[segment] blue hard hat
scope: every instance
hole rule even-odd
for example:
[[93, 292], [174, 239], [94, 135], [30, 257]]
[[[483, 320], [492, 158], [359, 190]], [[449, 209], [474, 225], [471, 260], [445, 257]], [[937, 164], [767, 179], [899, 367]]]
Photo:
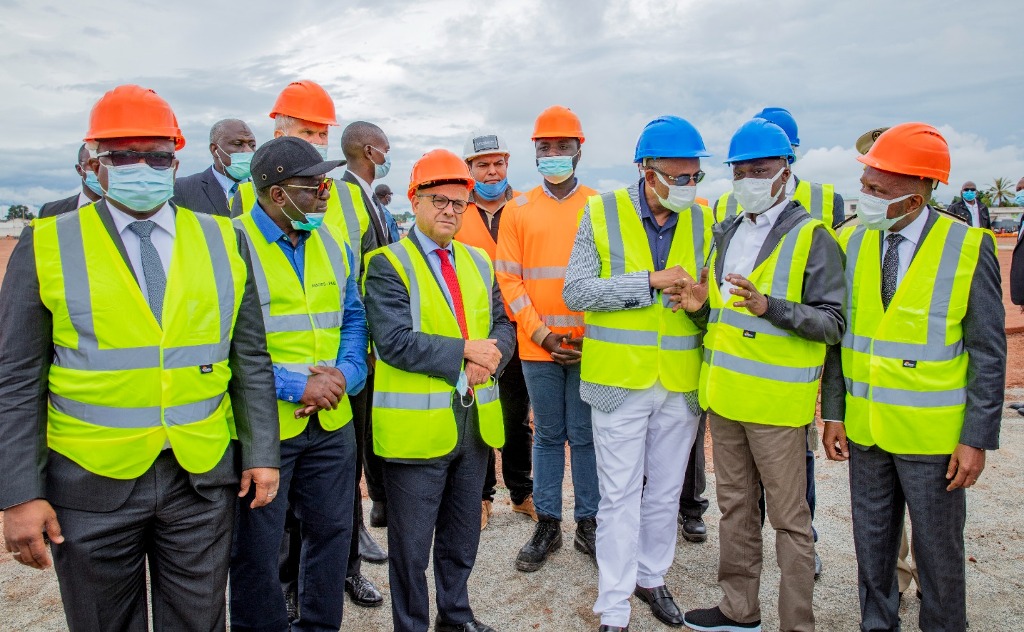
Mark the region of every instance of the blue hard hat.
[[778, 107], [767, 107], [753, 117], [755, 118], [761, 118], [780, 126], [785, 132], [791, 145], [796, 146], [800, 145], [798, 134], [798, 127], [795, 119], [787, 109]]
[[742, 125], [733, 136], [730, 142], [727, 164], [760, 158], [785, 157], [792, 163], [795, 159], [795, 155], [785, 131], [777, 125], [761, 118], [754, 118]]
[[701, 136], [695, 127], [685, 119], [675, 116], [666, 115], [659, 117], [647, 124], [637, 140], [634, 162], [639, 163], [646, 158], [697, 158], [710, 156], [706, 149]]

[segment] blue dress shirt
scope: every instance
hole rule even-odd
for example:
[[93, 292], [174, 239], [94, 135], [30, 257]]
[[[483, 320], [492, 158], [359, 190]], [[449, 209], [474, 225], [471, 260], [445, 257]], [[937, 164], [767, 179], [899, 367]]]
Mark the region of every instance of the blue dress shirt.
[[655, 270], [660, 271], [665, 269], [667, 261], [678, 220], [678, 213], [671, 213], [663, 225], [659, 226], [652, 214], [646, 199], [644, 181], [641, 179], [639, 194], [640, 215], [647, 236]]
[[[335, 365], [345, 377], [347, 394], [352, 395], [362, 391], [367, 378], [366, 355], [368, 336], [364, 309], [355, 275], [350, 273], [347, 279], [340, 345]], [[311, 233], [300, 230], [298, 244], [294, 246], [287, 234], [278, 227], [257, 202], [251, 213], [254, 222], [268, 243], [277, 243], [299, 279], [300, 284], [304, 284], [304, 256], [305, 244]], [[309, 376], [275, 365], [273, 369], [278, 400], [298, 403], [304, 392]], [[351, 249], [345, 243], [345, 251], [350, 270], [354, 269], [354, 258]]]
[[[425, 253], [427, 261], [448, 303], [450, 308], [454, 309], [451, 296], [441, 271], [441, 263], [440, 256], [435, 252], [443, 248], [417, 229], [411, 232], [415, 237]], [[455, 257], [453, 245], [450, 242], [447, 247], [442, 249], [449, 251], [449, 259], [454, 269], [455, 266]]]

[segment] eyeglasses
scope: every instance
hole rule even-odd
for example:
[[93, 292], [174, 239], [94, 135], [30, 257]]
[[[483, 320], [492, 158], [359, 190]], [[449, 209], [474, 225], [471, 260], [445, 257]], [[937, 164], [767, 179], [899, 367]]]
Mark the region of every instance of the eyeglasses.
[[451, 204], [453, 212], [457, 214], [464, 213], [468, 205], [467, 201], [451, 199], [446, 196], [437, 194], [416, 194], [416, 197], [426, 198], [430, 198], [434, 207], [439, 210], [444, 210]]
[[330, 181], [324, 178], [317, 186], [308, 185], [286, 184], [280, 186], [302, 189], [315, 189], [317, 197], [321, 196], [324, 192], [328, 190], [330, 186]]
[[692, 181], [696, 184], [702, 181], [706, 174], [701, 170], [691, 174], [679, 174], [674, 176], [666, 173], [652, 166], [647, 167], [664, 177], [667, 181], [667, 184], [671, 186], [684, 186], [688, 184]]
[[176, 155], [172, 152], [155, 151], [151, 152], [142, 152], [131, 150], [113, 150], [99, 153], [95, 156], [98, 158], [108, 158], [112, 166], [118, 167], [136, 164], [143, 161], [152, 168], [162, 170], [172, 167]]
[[966, 192], [970, 191], [971, 192], [975, 192], [977, 191], [976, 188], [964, 188], [963, 191]]

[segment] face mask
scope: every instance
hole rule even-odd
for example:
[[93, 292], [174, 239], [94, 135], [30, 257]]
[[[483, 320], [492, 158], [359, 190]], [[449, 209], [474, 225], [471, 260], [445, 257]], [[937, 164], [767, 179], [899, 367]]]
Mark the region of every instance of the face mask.
[[96, 173], [90, 170], [86, 171], [86, 176], [84, 180], [85, 185], [92, 191], [99, 196], [103, 197], [104, 192], [98, 180]]
[[390, 171], [391, 165], [391, 160], [390, 155], [376, 148], [371, 145], [370, 148], [384, 156], [384, 163], [379, 165], [374, 162], [375, 170], [375, 179], [381, 179], [387, 176]]
[[476, 194], [486, 200], [491, 201], [495, 200], [504, 195], [508, 187], [508, 182], [506, 177], [498, 182], [494, 183], [486, 183], [477, 181], [474, 186], [474, 190]]
[[[464, 370], [461, 371], [455, 387], [460, 397], [460, 403], [463, 407], [468, 408], [472, 406], [475, 400], [475, 393], [469, 388], [467, 375]], [[468, 403], [466, 401], [466, 395], [470, 395]]]
[[1024, 206], [1024, 190], [1016, 192], [1015, 199], [1015, 203], [1019, 206]]
[[574, 169], [572, 162], [575, 156], [560, 156], [542, 157], [537, 159], [537, 167], [540, 174], [549, 182], [553, 184], [558, 184], [567, 180], [573, 175]]
[[290, 197], [286, 191], [283, 191], [294, 208], [303, 215], [304, 221], [293, 220], [282, 206], [282, 211], [288, 219], [293, 229], [298, 230], [311, 232], [316, 230], [322, 225], [325, 213], [309, 213], [301, 211]]
[[905, 216], [901, 216], [891, 219], [886, 216], [890, 205], [911, 198], [915, 194], [909, 194], [890, 200], [869, 195], [862, 193], [858, 202], [857, 215], [865, 227], [871, 230], [887, 230]]
[[661, 205], [670, 210], [677, 213], [687, 209], [692, 205], [696, 197], [696, 186], [678, 185], [674, 186], [669, 184], [659, 172], [655, 171], [655, 174], [659, 181], [667, 187], [669, 192], [667, 198], [663, 198], [655, 192]]
[[328, 154], [328, 145], [323, 145], [313, 144], [311, 143], [314, 147], [320, 154], [323, 160], [326, 161]]
[[108, 185], [104, 195], [136, 212], [147, 212], [160, 206], [173, 196], [174, 168], [169, 168], [160, 170], [149, 167], [145, 162], [122, 166], [105, 166], [108, 174]]
[[748, 213], [758, 215], [771, 208], [775, 200], [771, 192], [775, 183], [780, 177], [785, 168], [783, 166], [775, 176], [769, 179], [759, 179], [746, 177], [733, 183], [733, 192], [744, 213]]
[[962, 191], [962, 199], [968, 202], [971, 202], [975, 200], [977, 195], [976, 191]]
[[224, 165], [223, 159], [221, 163], [228, 175], [236, 181], [241, 181], [249, 179], [251, 175], [250, 164], [254, 154], [253, 152], [240, 152], [232, 154], [228, 154], [219, 147], [217, 149], [230, 157], [231, 165]]

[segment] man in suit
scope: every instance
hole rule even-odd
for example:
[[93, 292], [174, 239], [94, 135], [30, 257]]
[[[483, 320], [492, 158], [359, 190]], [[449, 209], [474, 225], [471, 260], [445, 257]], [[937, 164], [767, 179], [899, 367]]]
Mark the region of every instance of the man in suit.
[[[1021, 245], [1024, 234], [1024, 215], [1022, 215], [1018, 229], [1017, 242], [1013, 251], [1010, 273], [1010, 282], [1011, 300], [1014, 305], [1019, 305], [1024, 313], [1024, 249]], [[1020, 178], [1016, 186], [1015, 203], [1019, 206], [1024, 206], [1024, 178]]]
[[822, 385], [821, 411], [826, 422], [823, 441], [828, 459], [849, 462], [854, 541], [858, 564], [861, 630], [899, 629], [897, 567], [901, 528], [906, 507], [913, 523], [913, 548], [922, 599], [919, 624], [922, 630], [964, 631], [967, 627], [964, 535], [967, 489], [976, 483], [984, 468], [987, 450], [997, 449], [1003, 402], [1003, 389], [991, 387], [1005, 383], [1006, 346], [999, 266], [991, 234], [952, 221], [927, 206], [936, 181], [946, 182], [951, 164], [947, 143], [935, 128], [921, 123], [905, 123], [886, 130], [859, 160], [865, 165], [858, 208], [861, 225], [840, 236], [846, 254], [847, 330], [841, 344], [829, 349]]
[[103, 190], [100, 186], [95, 173], [89, 167], [90, 151], [84, 142], [79, 148], [78, 159], [75, 169], [81, 179], [81, 189], [78, 193], [63, 199], [43, 204], [39, 212], [39, 218], [60, 215], [97, 201], [103, 197]]
[[[5, 546], [19, 562], [39, 569], [50, 565], [44, 538], [49, 538], [69, 628], [76, 630], [145, 630], [151, 604], [154, 630], [225, 630], [225, 595], [236, 493], [248, 499], [253, 510], [273, 500], [278, 486], [279, 438], [273, 378], [259, 301], [245, 244], [229, 222], [170, 204], [177, 161], [173, 152], [185, 145], [172, 110], [154, 91], [127, 84], [106, 93], [92, 109], [86, 141], [96, 143], [97, 152], [89, 163], [107, 193], [105, 199], [76, 213], [40, 220], [25, 231], [11, 258], [0, 298], [0, 319], [23, 324], [22, 328], [0, 327], [0, 457], [6, 470], [0, 484]], [[145, 567], [149, 567], [152, 602], [147, 604]]]
[[437, 605], [437, 632], [494, 632], [490, 627], [476, 620], [469, 602], [467, 582], [475, 562], [480, 535], [479, 500], [489, 451], [503, 443], [502, 413], [495, 380], [513, 352], [515, 332], [507, 316], [489, 257], [482, 251], [451, 240], [460, 228], [473, 181], [462, 158], [440, 148], [424, 155], [413, 167], [408, 193], [417, 221], [409, 237], [374, 252], [368, 260], [365, 280], [367, 317], [377, 355], [374, 427], [374, 449], [384, 460], [384, 480], [388, 496], [389, 571], [394, 631], [425, 632], [430, 626], [426, 574], [432, 543]]
[[991, 229], [991, 222], [988, 207], [979, 199], [977, 186], [971, 181], [967, 181], [962, 185], [960, 197], [950, 204], [947, 211], [960, 217], [970, 226]]
[[392, 192], [390, 188], [387, 184], [379, 184], [374, 189], [374, 197], [379, 204], [387, 223], [388, 229], [392, 242], [401, 238], [401, 233], [396, 221], [387, 206], [392, 202]]
[[247, 124], [239, 119], [224, 119], [214, 124], [210, 131], [209, 149], [214, 163], [204, 171], [175, 180], [174, 202], [197, 212], [230, 217], [229, 202], [238, 190], [239, 184], [250, 179], [249, 164], [256, 149], [256, 140]]

